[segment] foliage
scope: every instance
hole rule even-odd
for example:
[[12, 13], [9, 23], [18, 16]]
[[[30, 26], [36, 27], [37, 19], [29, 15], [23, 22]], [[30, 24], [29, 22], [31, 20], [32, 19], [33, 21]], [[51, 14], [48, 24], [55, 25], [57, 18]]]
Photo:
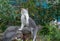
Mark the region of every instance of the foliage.
[[56, 25], [52, 25], [46, 24], [41, 31], [40, 30], [38, 34], [41, 36], [41, 40], [46, 41], [59, 41], [60, 39], [60, 31]]
[[[18, 18], [20, 14], [19, 13], [18, 14], [16, 9], [11, 4], [10, 5], [8, 0], [0, 0], [0, 28], [6, 28], [6, 27], [3, 27], [7, 25], [15, 25], [19, 23], [20, 24], [20, 22], [16, 20], [16, 18], [18, 19]], [[3, 29], [3, 30], [5, 30]], [[18, 16], [18, 17], [17, 17]], [[17, 22], [17, 23], [16, 22]], [[16, 24], [15, 24], [16, 23]]]

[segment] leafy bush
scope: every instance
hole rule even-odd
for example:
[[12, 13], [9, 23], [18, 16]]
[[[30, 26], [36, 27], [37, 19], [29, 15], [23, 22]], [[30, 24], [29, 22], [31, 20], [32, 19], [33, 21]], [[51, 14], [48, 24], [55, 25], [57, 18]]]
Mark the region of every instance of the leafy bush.
[[60, 31], [56, 25], [52, 25], [46, 24], [43, 28], [39, 33], [39, 34], [42, 38], [41, 39], [45, 41], [59, 41], [60, 39]]
[[[10, 3], [9, 5], [9, 0], [0, 0], [0, 28], [4, 28], [2, 30], [4, 31], [6, 27], [6, 25], [16, 25], [20, 24], [19, 18], [17, 18], [21, 15], [20, 14], [16, 12], [18, 12]], [[17, 19], [19, 20], [16, 20]]]

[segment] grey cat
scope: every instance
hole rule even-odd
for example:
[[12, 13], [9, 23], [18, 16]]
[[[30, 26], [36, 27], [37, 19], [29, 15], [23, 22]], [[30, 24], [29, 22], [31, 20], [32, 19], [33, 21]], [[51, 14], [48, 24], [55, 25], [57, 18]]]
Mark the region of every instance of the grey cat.
[[[33, 41], [35, 41], [36, 40], [36, 35], [39, 28], [39, 27], [35, 24], [35, 22], [33, 21], [33, 19], [29, 18], [29, 26], [24, 26], [24, 27], [22, 31], [17, 30], [20, 28], [20, 26], [10, 26], [6, 29], [6, 31], [5, 31], [2, 39], [3, 41], [12, 41], [12, 38], [14, 38], [16, 36], [18, 37], [19, 36], [19, 39], [21, 35], [20, 36], [17, 34], [17, 32], [21, 34], [21, 33], [28, 33], [31, 32], [31, 36], [33, 36]], [[22, 32], [20, 33], [20, 32]], [[40, 27], [41, 28], [41, 27]], [[19, 31], [19, 32], [18, 31]]]
[[18, 28], [17, 26], [9, 26], [4, 33], [2, 40], [3, 41], [11, 41], [11, 40], [16, 34], [16, 30], [17, 32]]

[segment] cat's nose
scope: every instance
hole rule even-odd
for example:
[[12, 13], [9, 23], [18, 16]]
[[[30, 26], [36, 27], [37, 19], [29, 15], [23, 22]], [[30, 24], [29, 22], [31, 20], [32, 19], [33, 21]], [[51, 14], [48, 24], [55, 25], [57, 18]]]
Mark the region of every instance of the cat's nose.
[[20, 39], [22, 37], [17, 37], [17, 39]]

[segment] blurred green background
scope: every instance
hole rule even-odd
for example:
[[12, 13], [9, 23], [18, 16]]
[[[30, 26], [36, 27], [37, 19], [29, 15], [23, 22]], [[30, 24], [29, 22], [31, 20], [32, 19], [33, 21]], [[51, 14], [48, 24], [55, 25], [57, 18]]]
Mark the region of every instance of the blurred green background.
[[[20, 24], [20, 12], [21, 8], [28, 8], [30, 17], [35, 21], [37, 25], [39, 25], [43, 26], [42, 30], [38, 31], [38, 35], [42, 38], [39, 40], [44, 41], [60, 41], [60, 30], [58, 29], [58, 25], [55, 25], [51, 23], [50, 25], [50, 23], [51, 21], [56, 19], [56, 20], [60, 20], [60, 0], [59, 1], [59, 3], [54, 4], [53, 5], [54, 1], [51, 3], [47, 3], [47, 1], [45, 0], [41, 1], [43, 0], [0, 0], [0, 32], [4, 32], [8, 25], [9, 26], [20, 26], [21, 22]], [[59, 21], [57, 21], [57, 22], [58, 22]]]

